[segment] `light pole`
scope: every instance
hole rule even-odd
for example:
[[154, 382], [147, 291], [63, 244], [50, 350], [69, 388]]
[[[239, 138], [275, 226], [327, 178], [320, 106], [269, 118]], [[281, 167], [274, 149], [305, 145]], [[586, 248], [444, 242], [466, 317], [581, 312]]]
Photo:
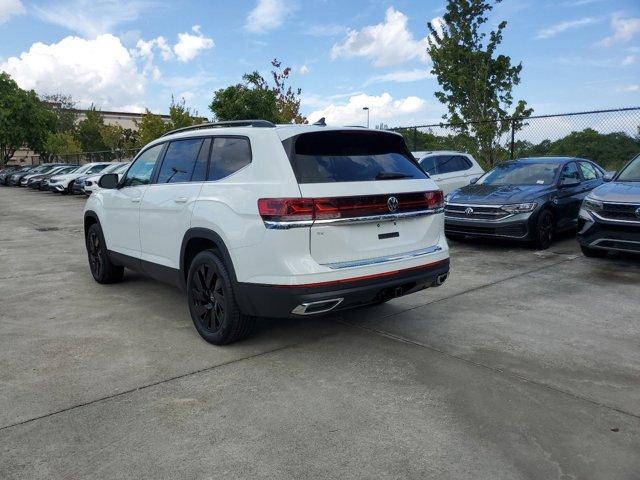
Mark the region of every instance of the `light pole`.
[[369, 107], [363, 107], [363, 110], [367, 112], [367, 125], [366, 123], [367, 128], [369, 128], [370, 120], [369, 122], [370, 116], [370, 111]]

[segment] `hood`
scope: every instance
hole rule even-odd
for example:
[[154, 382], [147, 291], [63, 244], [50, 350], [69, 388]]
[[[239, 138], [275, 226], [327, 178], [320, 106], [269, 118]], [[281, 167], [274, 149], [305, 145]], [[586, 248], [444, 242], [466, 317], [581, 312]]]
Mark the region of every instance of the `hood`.
[[544, 185], [491, 185], [478, 184], [466, 186], [452, 193], [449, 202], [454, 203], [475, 204], [498, 205], [530, 202], [533, 200], [554, 190], [554, 186]]
[[591, 197], [603, 201], [629, 203], [640, 203], [640, 182], [610, 182], [602, 185], [593, 190], [589, 195]]

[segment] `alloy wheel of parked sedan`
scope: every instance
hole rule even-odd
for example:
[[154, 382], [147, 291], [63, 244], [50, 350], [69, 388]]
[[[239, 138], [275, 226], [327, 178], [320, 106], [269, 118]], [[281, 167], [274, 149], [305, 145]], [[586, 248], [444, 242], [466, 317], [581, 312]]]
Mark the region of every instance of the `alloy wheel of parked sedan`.
[[199, 322], [202, 328], [209, 332], [214, 333], [219, 331], [225, 321], [226, 303], [222, 279], [216, 273], [212, 265], [202, 263], [195, 273], [191, 287], [190, 298], [192, 305], [193, 311]]
[[541, 249], [545, 249], [549, 248], [553, 240], [555, 231], [555, 220], [552, 212], [548, 210], [543, 210], [540, 214], [537, 222], [536, 241], [536, 246]]

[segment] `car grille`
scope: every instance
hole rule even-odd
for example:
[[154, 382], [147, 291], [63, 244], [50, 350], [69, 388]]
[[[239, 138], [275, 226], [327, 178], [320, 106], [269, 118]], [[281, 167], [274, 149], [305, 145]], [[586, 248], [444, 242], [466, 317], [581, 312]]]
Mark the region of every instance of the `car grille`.
[[457, 225], [445, 224], [445, 233], [464, 235], [495, 236], [502, 237], [521, 238], [526, 236], [527, 232], [527, 226], [523, 223], [519, 223], [506, 226], [498, 227], [490, 227], [471, 225]]
[[636, 213], [640, 208], [640, 204], [629, 204], [605, 202], [602, 210], [597, 212], [598, 215], [605, 219], [612, 220], [619, 220], [640, 222], [640, 216]]
[[483, 206], [460, 204], [445, 204], [445, 217], [486, 220], [498, 220], [506, 217], [510, 215], [509, 213], [501, 209], [500, 206]]

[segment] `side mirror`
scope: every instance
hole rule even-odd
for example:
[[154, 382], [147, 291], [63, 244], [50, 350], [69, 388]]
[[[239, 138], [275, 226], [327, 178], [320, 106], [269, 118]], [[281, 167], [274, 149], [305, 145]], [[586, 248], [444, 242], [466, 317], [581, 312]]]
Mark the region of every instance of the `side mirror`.
[[472, 185], [476, 184], [479, 179], [479, 177], [472, 177], [469, 182], [470, 185]]
[[108, 173], [101, 176], [98, 183], [99, 187], [105, 189], [113, 189], [117, 188], [119, 182], [118, 175], [113, 173]]
[[606, 182], [611, 182], [614, 178], [617, 172], [615, 171], [607, 171], [603, 176], [603, 181]]
[[577, 179], [569, 177], [565, 177], [563, 178], [562, 178], [559, 186], [562, 187], [568, 188], [578, 186], [581, 182]]

